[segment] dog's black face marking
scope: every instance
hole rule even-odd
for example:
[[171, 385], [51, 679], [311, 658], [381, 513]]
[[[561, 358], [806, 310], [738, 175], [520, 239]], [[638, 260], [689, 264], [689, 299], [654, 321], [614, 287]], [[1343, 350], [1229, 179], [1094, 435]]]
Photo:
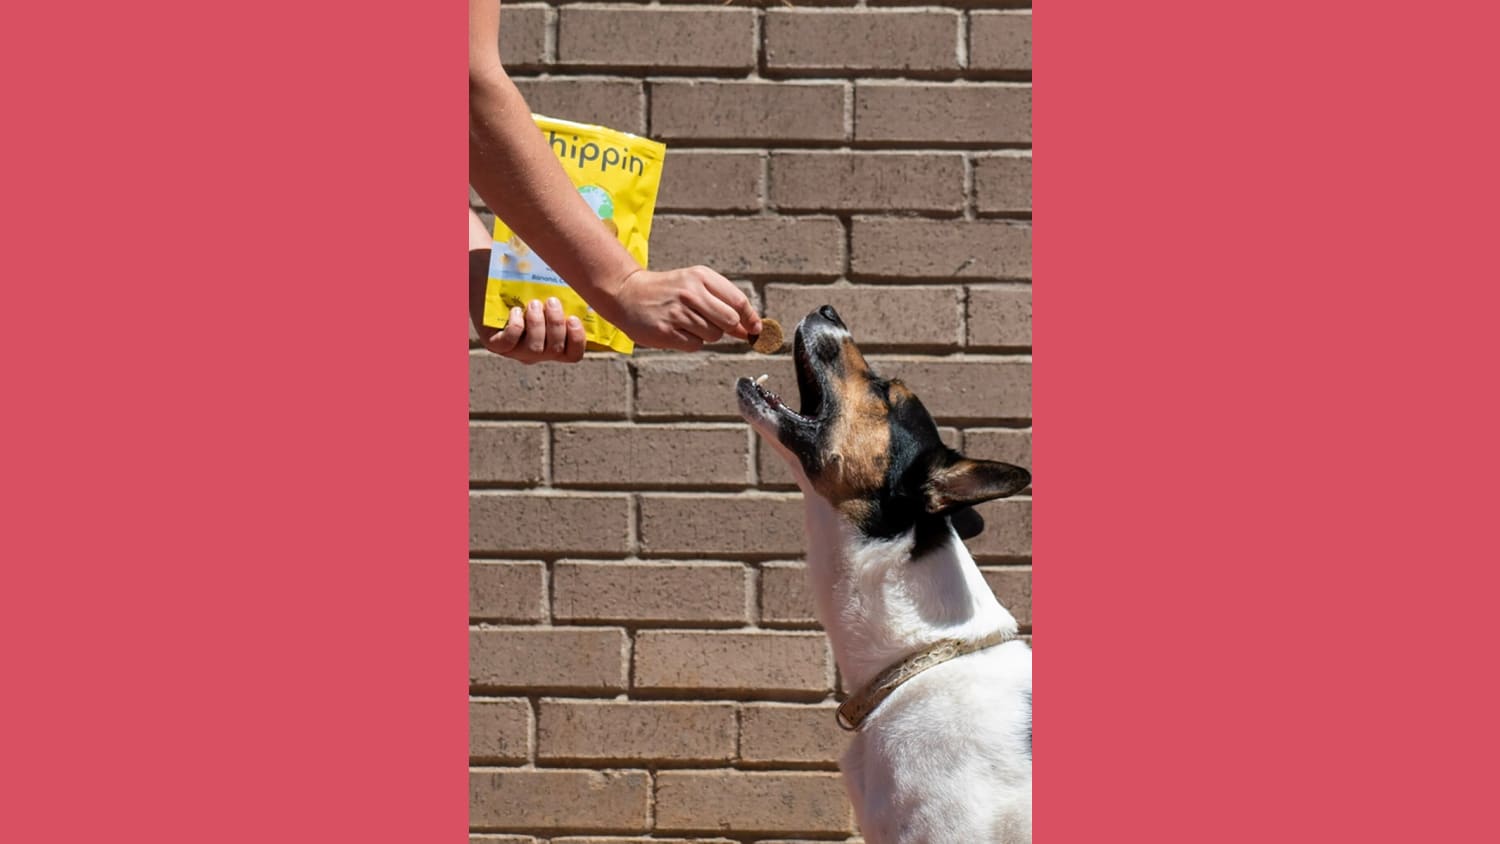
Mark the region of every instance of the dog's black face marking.
[[1031, 481], [1025, 469], [989, 461], [970, 460], [942, 443], [936, 424], [919, 399], [899, 381], [880, 377], [869, 367], [837, 313], [826, 305], [803, 318], [793, 337], [793, 354], [801, 401], [799, 411], [792, 411], [776, 396], [745, 378], [737, 385], [745, 414], [774, 425], [774, 436], [800, 463], [812, 486], [869, 537], [893, 537], [914, 529], [919, 552], [947, 539], [950, 516], [965, 539], [977, 534], [984, 524], [969, 505], [1019, 492]]

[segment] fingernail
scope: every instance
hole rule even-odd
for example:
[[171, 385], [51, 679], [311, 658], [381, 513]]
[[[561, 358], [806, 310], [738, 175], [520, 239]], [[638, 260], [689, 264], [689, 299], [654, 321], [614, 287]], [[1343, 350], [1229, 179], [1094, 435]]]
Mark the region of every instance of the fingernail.
[[541, 303], [537, 300], [532, 300], [528, 305], [528, 310], [531, 314], [536, 315], [540, 314], [541, 310]]
[[581, 328], [581, 322], [579, 318], [575, 316], [571, 316], [568, 320], [568, 325], [572, 328]]
[[523, 318], [523, 312], [520, 306], [512, 306], [510, 313], [510, 320], [517, 322], [520, 322]]
[[555, 297], [549, 297], [546, 303], [547, 308], [553, 310], [561, 310], [562, 305], [559, 299]]

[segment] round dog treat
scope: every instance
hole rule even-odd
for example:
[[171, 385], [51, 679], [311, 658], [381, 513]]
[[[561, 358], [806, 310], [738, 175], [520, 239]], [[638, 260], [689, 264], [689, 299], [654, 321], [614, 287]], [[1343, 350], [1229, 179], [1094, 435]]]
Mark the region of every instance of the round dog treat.
[[763, 330], [758, 336], [751, 338], [753, 351], [764, 354], [773, 354], [779, 352], [783, 346], [784, 338], [782, 328], [776, 320], [769, 318], [762, 318]]

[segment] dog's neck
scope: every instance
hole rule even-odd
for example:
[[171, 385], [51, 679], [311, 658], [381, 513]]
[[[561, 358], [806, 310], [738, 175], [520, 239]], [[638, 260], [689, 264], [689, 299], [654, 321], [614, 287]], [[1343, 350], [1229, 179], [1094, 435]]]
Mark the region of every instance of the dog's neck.
[[820, 619], [830, 641], [846, 687], [852, 691], [864, 687], [885, 668], [919, 650], [944, 639], [975, 640], [997, 631], [1013, 636], [1018, 631], [1015, 619], [995, 598], [966, 547], [950, 527], [946, 537], [913, 558], [916, 539], [913, 531], [884, 540], [864, 536], [822, 497], [805, 488], [808, 568]]

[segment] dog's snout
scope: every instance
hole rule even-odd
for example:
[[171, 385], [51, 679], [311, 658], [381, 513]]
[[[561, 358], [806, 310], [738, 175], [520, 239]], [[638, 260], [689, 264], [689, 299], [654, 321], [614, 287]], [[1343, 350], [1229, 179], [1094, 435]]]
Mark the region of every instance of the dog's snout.
[[822, 317], [843, 328], [844, 324], [834, 308], [830, 305], [823, 305], [816, 311]]

